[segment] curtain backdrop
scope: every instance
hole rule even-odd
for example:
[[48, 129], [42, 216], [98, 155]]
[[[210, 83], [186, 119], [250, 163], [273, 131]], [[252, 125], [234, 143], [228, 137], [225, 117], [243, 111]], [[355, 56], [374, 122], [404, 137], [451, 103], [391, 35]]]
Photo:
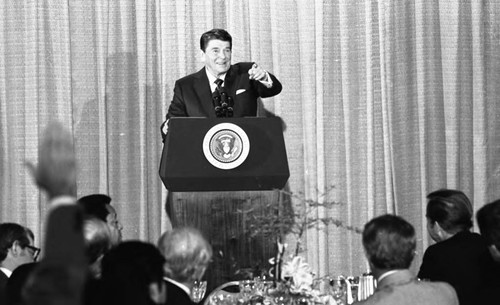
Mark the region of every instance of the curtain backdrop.
[[[157, 0], [91, 0], [5, 0], [0, 2], [0, 221], [18, 222], [32, 228], [40, 245], [47, 200], [35, 186], [24, 165], [26, 160], [36, 161], [40, 134], [49, 120], [58, 119], [73, 132], [79, 168], [78, 196], [99, 192], [110, 194], [124, 228], [124, 239], [140, 239], [153, 242], [171, 225], [164, 209], [166, 192], [157, 174], [162, 146], [159, 129], [171, 99], [175, 80], [201, 68], [199, 38], [202, 33], [214, 27], [226, 28], [233, 35], [233, 61], [255, 61], [278, 77], [285, 87], [280, 95], [263, 101], [264, 107], [282, 118], [286, 124], [285, 138], [291, 174], [288, 187], [297, 197], [317, 202], [340, 201], [333, 209], [318, 207], [312, 211], [318, 219], [335, 218], [347, 226], [361, 227], [374, 216], [394, 212], [414, 224], [418, 234], [418, 255], [413, 268], [420, 265], [421, 255], [430, 242], [425, 226], [425, 197], [428, 192], [444, 187], [462, 189], [473, 201], [475, 210], [500, 196], [500, 3], [496, 0], [471, 1], [443, 0], [381, 0], [377, 1], [325, 0], [268, 1], [206, 0], [165, 1]], [[301, 239], [308, 262], [318, 274], [359, 274], [367, 270], [359, 235], [336, 225], [322, 226], [318, 224], [308, 230]], [[287, 242], [293, 246], [296, 236], [290, 235]], [[296, 198], [294, 202], [299, 207], [304, 201]]]

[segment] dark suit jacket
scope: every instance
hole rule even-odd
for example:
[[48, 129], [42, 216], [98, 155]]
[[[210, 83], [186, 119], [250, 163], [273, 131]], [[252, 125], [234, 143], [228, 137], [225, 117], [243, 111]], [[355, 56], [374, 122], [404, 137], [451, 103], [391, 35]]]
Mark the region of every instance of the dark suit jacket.
[[[22, 304], [22, 290], [29, 277], [34, 271], [38, 263], [34, 262], [18, 266], [12, 273], [7, 283], [7, 287], [6, 298], [7, 302], [4, 304], [16, 304], [14, 305]], [[1, 305], [5, 303], [0, 302]]]
[[[249, 62], [243, 62], [232, 65], [226, 74], [223, 86], [227, 92], [229, 96], [233, 97], [234, 103], [234, 110], [233, 117], [257, 116], [257, 99], [260, 97], [264, 98], [273, 96], [279, 94], [282, 89], [282, 85], [275, 76], [269, 73], [273, 83], [272, 87], [268, 88], [259, 81], [249, 79], [248, 70], [252, 67], [253, 63]], [[212, 99], [212, 93], [205, 67], [199, 71], [184, 77], [176, 81], [174, 89], [174, 95], [166, 117], [167, 120], [173, 117], [202, 117], [215, 118], [216, 116]]]
[[87, 271], [87, 264], [86, 260], [82, 228], [83, 219], [81, 208], [75, 204], [52, 207], [48, 217], [47, 230], [44, 249], [45, 255], [32, 274], [32, 278], [35, 283], [31, 289], [32, 298], [37, 300], [38, 304], [52, 304], [81, 305], [83, 302], [83, 293]]
[[437, 243], [427, 248], [424, 255], [423, 260], [418, 277], [422, 279], [427, 279], [433, 281], [443, 281], [452, 285], [456, 291], [461, 305], [476, 304], [479, 291], [494, 278], [494, 274], [495, 266], [487, 247], [486, 243], [479, 234], [466, 231], [455, 234], [452, 238]]
[[409, 270], [401, 270], [382, 279], [378, 284], [374, 294], [365, 300], [355, 304], [372, 305], [376, 305], [380, 304], [389, 305], [399, 305], [403, 304], [408, 305], [458, 305], [458, 300], [455, 291], [449, 284], [440, 282], [428, 282], [416, 280]]
[[6, 289], [7, 283], [9, 278], [1, 271], [0, 272], [0, 304], [5, 304], [6, 300]]
[[167, 298], [166, 305], [194, 305], [197, 304], [193, 302], [190, 297], [183, 289], [171, 282], [167, 280], [165, 280], [166, 285], [167, 289]]

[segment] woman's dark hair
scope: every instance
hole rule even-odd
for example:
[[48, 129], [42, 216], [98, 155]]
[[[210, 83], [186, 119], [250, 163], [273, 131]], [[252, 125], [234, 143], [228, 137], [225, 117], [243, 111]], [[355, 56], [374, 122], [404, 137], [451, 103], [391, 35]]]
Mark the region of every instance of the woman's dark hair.
[[203, 33], [200, 39], [200, 47], [203, 52], [205, 52], [207, 46], [210, 40], [215, 40], [228, 41], [230, 44], [230, 49], [232, 49], [232, 38], [230, 34], [226, 31], [223, 29], [213, 29], [204, 33]]
[[453, 234], [462, 231], [470, 229], [473, 224], [472, 218], [473, 214], [472, 208], [472, 204], [464, 193], [457, 190], [443, 189], [431, 193], [427, 196], [428, 200], [426, 215], [429, 220], [433, 222], [437, 222], [446, 232]]

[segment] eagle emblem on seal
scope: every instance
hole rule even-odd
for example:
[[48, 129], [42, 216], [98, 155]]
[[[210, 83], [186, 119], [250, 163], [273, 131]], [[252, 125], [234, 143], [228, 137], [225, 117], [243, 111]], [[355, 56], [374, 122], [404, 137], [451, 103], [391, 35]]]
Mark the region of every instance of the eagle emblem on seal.
[[223, 130], [214, 136], [214, 140], [212, 143], [212, 148], [211, 150], [214, 157], [221, 162], [231, 162], [238, 158], [240, 154], [241, 150], [241, 139], [233, 132], [229, 130]]
[[226, 170], [234, 169], [242, 164], [248, 156], [250, 151], [250, 141], [245, 131], [240, 127], [235, 124], [226, 122], [215, 125], [206, 133], [203, 142], [203, 152], [207, 161], [215, 167]]

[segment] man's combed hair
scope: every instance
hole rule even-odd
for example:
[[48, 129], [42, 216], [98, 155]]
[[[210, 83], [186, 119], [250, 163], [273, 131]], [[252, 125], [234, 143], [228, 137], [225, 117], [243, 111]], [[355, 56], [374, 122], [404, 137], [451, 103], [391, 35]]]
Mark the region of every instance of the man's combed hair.
[[111, 200], [109, 196], [102, 194], [94, 194], [86, 196], [78, 199], [77, 203], [82, 207], [85, 214], [93, 216], [98, 218], [106, 222], [106, 217], [108, 216], [109, 212], [106, 206], [110, 204]]
[[230, 47], [232, 50], [232, 38], [230, 34], [226, 31], [223, 29], [213, 29], [204, 33], [203, 33], [200, 39], [200, 47], [203, 52], [205, 52], [207, 46], [209, 41], [212, 40], [216, 40], [227, 41], [230, 43]]
[[2, 223], [0, 226], [0, 263], [6, 258], [8, 253], [8, 249], [11, 248], [14, 242], [18, 241], [20, 246], [28, 246], [30, 243], [29, 237], [32, 239], [34, 239], [33, 233], [28, 229], [18, 224], [14, 223]]
[[490, 245], [495, 245], [498, 250], [500, 250], [500, 199], [493, 202], [487, 204], [480, 208], [477, 213], [476, 216], [478, 224], [481, 234], [486, 240]]
[[369, 260], [374, 266], [380, 269], [386, 269], [390, 270], [397, 269], [408, 269], [414, 257], [416, 246], [416, 242], [415, 231], [412, 225], [402, 218], [398, 216], [386, 214], [373, 219], [365, 225], [362, 237], [364, 247]]
[[473, 226], [472, 218], [473, 214], [471, 202], [463, 192], [457, 190], [443, 189], [431, 193], [427, 196], [428, 200], [426, 215], [431, 221], [436, 222], [448, 233], [455, 233], [469, 229]]

